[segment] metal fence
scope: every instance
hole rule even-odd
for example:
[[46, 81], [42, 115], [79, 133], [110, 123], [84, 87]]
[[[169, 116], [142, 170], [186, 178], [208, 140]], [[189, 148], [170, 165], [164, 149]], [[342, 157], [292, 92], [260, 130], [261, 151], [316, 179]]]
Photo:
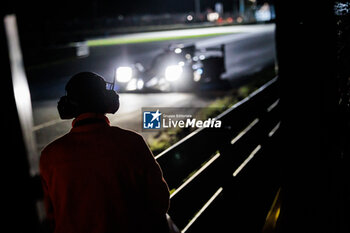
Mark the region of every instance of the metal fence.
[[[259, 231], [263, 225], [266, 216], [278, 187], [278, 182], [274, 174], [275, 153], [268, 153], [272, 147], [271, 143], [277, 134], [280, 124], [279, 111], [278, 78], [276, 77], [261, 87], [250, 95], [221, 114], [216, 118], [222, 121], [222, 128], [202, 128], [195, 131], [156, 157], [163, 170], [164, 176], [171, 190], [171, 204], [169, 213], [175, 223], [184, 232], [190, 231], [196, 232], [213, 230], [217, 232], [219, 228], [230, 226], [235, 228], [244, 227], [246, 232]], [[249, 224], [246, 228], [243, 224]]]

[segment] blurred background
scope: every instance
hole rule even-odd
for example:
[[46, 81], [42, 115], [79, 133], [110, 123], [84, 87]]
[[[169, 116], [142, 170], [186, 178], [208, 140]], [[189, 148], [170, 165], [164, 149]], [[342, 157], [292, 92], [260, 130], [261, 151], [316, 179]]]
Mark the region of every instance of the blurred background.
[[[156, 154], [185, 135], [183, 132], [174, 139], [169, 139], [166, 134], [141, 132], [141, 107], [186, 107], [201, 108], [211, 106], [224, 108], [233, 103], [228, 101], [225, 105], [214, 102], [251, 81], [254, 75], [268, 68], [270, 77], [274, 77], [275, 63], [274, 19], [275, 15], [273, 3], [268, 1], [198, 1], [135, 1], [131, 4], [121, 1], [62, 1], [54, 3], [42, 2], [24, 3], [19, 10], [18, 22], [26, 72], [32, 101], [34, 125], [33, 129], [35, 133], [38, 153], [51, 141], [69, 131], [71, 122], [60, 120], [56, 108], [57, 102], [61, 96], [65, 94], [64, 86], [73, 74], [83, 71], [91, 71], [102, 75], [108, 82], [115, 83], [115, 90], [120, 93], [121, 107], [117, 114], [109, 116], [112, 124], [142, 133]], [[173, 77], [165, 77], [166, 69], [172, 66], [180, 75]], [[242, 90], [247, 96], [248, 90]], [[156, 138], [163, 138], [160, 143]]]

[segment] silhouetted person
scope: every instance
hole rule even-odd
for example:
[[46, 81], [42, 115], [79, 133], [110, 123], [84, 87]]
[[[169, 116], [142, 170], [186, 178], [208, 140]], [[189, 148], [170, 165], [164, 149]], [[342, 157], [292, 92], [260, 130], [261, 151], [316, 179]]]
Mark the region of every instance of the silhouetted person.
[[167, 232], [166, 214], [169, 204], [169, 191], [159, 166], [142, 137], [137, 133], [116, 127], [111, 127], [105, 113], [115, 113], [119, 107], [119, 97], [113, 90], [106, 90], [106, 82], [96, 74], [88, 72], [83, 72], [72, 77], [66, 86], [66, 96], [62, 96], [57, 106], [62, 119], [74, 118], [70, 132], [48, 145], [42, 152], [40, 160], [40, 169], [44, 192], [44, 198], [48, 219], [52, 224], [52, 228], [55, 233], [82, 233], [133, 232], [137, 233], [150, 232]]

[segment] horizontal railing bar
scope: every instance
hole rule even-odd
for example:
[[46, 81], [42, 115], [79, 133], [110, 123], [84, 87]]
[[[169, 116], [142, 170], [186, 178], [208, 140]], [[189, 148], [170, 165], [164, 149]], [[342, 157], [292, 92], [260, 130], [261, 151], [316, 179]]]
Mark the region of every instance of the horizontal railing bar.
[[[258, 124], [260, 120], [258, 119], [260, 118], [256, 118], [245, 128], [236, 136], [231, 140], [231, 144], [235, 144], [238, 141], [253, 128], [254, 128], [254, 126]], [[277, 107], [279, 103], [279, 99], [278, 99], [271, 105], [267, 108], [267, 112], [270, 113]], [[280, 122], [276, 125], [275, 125], [269, 133], [268, 135], [271, 137], [270, 134], [272, 131], [272, 134], [278, 129]], [[263, 122], [260, 124], [268, 124], [264, 122], [264, 119]]]
[[220, 153], [218, 153], [206, 163], [196, 172], [179, 187], [171, 194], [170, 198], [172, 198], [186, 186], [194, 179], [198, 176], [208, 167], [216, 160], [220, 157]]
[[236, 177], [239, 173], [250, 161], [261, 148], [261, 145], [258, 145], [250, 154], [246, 159], [235, 171], [232, 175], [234, 176], [232, 177]]
[[279, 103], [280, 99], [278, 99], [266, 109], [268, 110], [266, 111], [271, 112]]
[[231, 144], [234, 144], [235, 143], [241, 138], [251, 129], [259, 122], [259, 119], [257, 118], [255, 119], [244, 129], [235, 137], [231, 140]]
[[185, 233], [191, 226], [205, 211], [212, 203], [220, 194], [223, 190], [223, 189], [221, 186], [214, 194], [205, 204], [197, 213], [190, 221], [181, 232], [181, 233]]
[[278, 123], [279, 121], [277, 103], [274, 108], [270, 112], [266, 112], [258, 118], [253, 121], [238, 135], [231, 141], [231, 145], [223, 148], [220, 152], [222, 152], [228, 170], [233, 169], [235, 175], [237, 175], [241, 169], [243, 169], [246, 163], [248, 163], [253, 157], [249, 152], [253, 151], [259, 146], [264, 147], [266, 142], [268, 141], [270, 137], [271, 131], [278, 129]]
[[222, 113], [217, 116], [216, 119], [220, 119], [231, 112], [232, 111], [243, 104], [251, 99], [263, 91], [278, 80], [278, 76], [269, 81], [265, 84], [256, 90], [248, 96], [228, 109]]
[[269, 132], [268, 136], [271, 137], [275, 134], [280, 127], [280, 123], [282, 122], [278, 122], [273, 129]]
[[171, 205], [169, 211], [169, 215], [173, 216], [173, 220], [177, 223], [178, 227], [182, 228], [187, 225], [188, 222], [198, 211], [219, 187], [223, 184], [221, 168], [222, 163], [221, 159], [221, 155], [217, 154], [210, 161], [206, 163], [205, 167], [199, 171], [194, 172], [195, 174], [191, 176], [191, 180], [185, 180], [186, 184], [182, 185], [181, 189], [176, 189], [177, 191], [176, 195], [171, 195]]
[[201, 131], [205, 129], [204, 127], [202, 128], [200, 128], [194, 131], [188, 135], [183, 138], [179, 141], [174, 144], [156, 156], [155, 157], [156, 160], [163, 156], [165, 154], [169, 151], [173, 149], [179, 145], [181, 144], [188, 139], [193, 137], [193, 136], [197, 134]]

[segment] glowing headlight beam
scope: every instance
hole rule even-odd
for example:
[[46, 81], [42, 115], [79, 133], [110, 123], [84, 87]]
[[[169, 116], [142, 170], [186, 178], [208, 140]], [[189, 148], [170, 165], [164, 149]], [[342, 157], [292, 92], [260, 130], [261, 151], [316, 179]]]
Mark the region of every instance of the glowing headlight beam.
[[127, 67], [118, 67], [116, 71], [116, 80], [119, 82], [124, 83], [128, 82], [132, 79], [133, 71], [132, 73], [132, 69], [133, 68], [125, 66]]
[[171, 66], [167, 66], [165, 70], [165, 79], [168, 81], [172, 82], [178, 80], [181, 76], [183, 72], [183, 70], [182, 66], [178, 65], [169, 65]]

